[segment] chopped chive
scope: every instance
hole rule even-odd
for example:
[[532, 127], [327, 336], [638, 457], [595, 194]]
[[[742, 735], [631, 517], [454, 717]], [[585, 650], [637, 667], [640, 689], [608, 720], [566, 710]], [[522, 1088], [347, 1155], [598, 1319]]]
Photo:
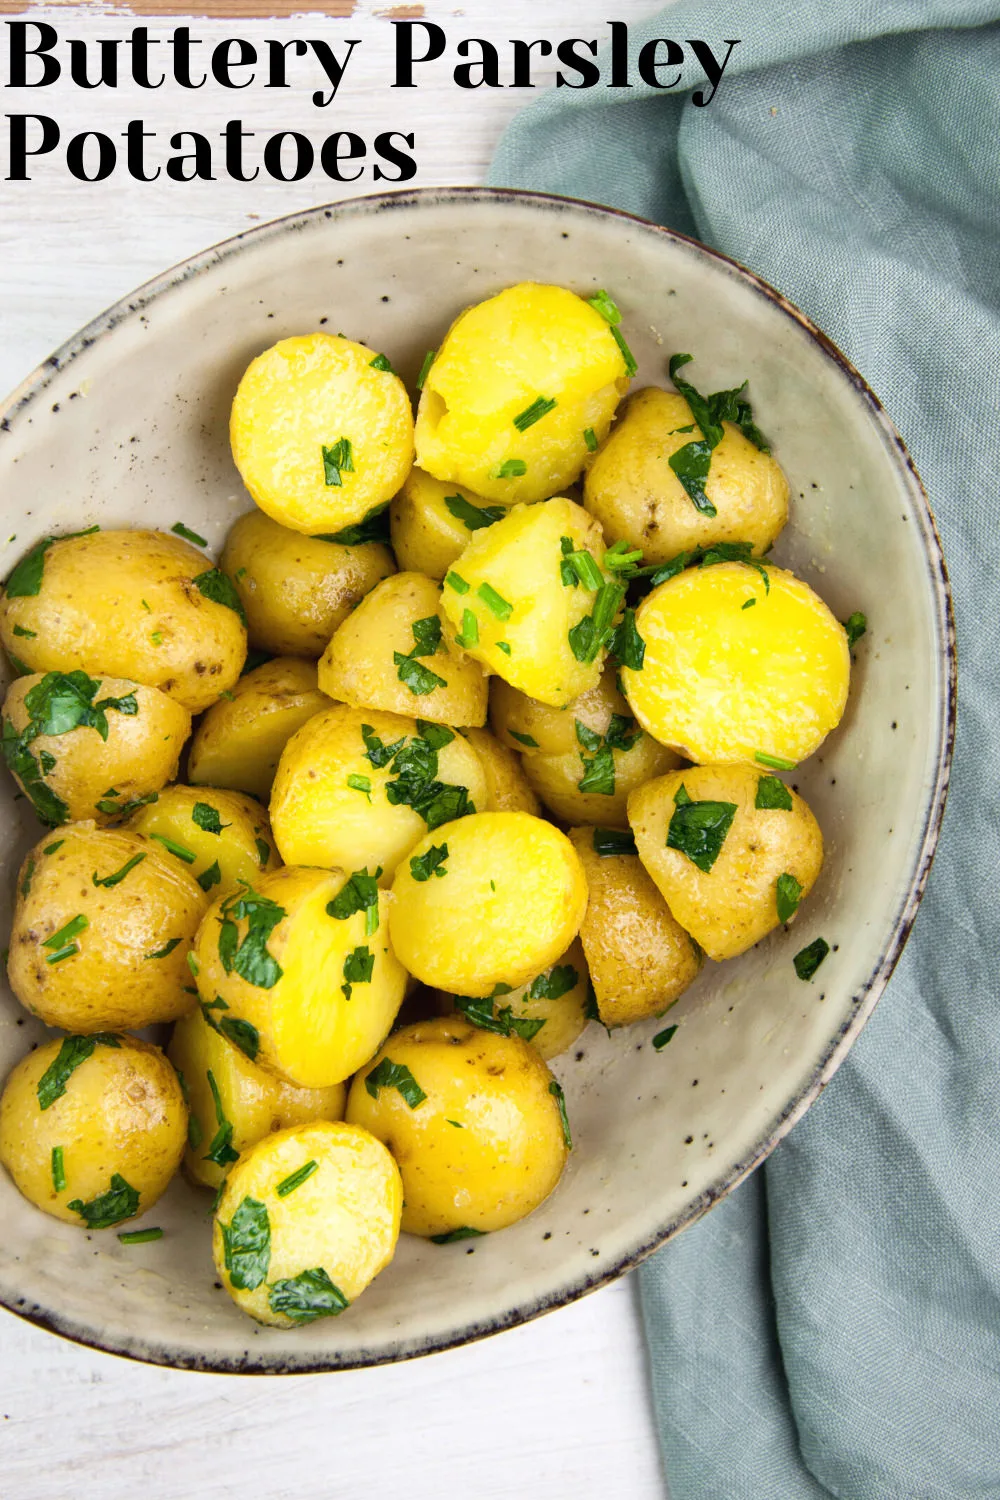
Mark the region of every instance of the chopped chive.
[[477, 644], [479, 639], [477, 618], [472, 610], [467, 609], [463, 610], [462, 632], [456, 639], [458, 644], [464, 648]]
[[452, 570], [446, 574], [445, 582], [456, 592], [461, 595], [467, 594], [470, 589], [470, 584], [463, 578]]
[[601, 289], [593, 296], [587, 299], [589, 305], [596, 311], [612, 326], [617, 325], [621, 320], [621, 313], [615, 302], [605, 290]]
[[556, 400], [540, 396], [513, 419], [513, 425], [522, 433], [554, 409], [558, 404]]
[[[92, 876], [92, 880], [95, 887], [102, 887], [111, 888], [120, 883], [130, 872], [134, 868], [146, 858], [145, 852], [139, 852], [131, 857], [119, 870], [103, 878], [94, 872]], [[53, 846], [49, 846], [44, 852], [48, 853]]]
[[[84, 914], [78, 914], [56, 932], [42, 942], [42, 946], [55, 950], [61, 949], [71, 942], [90, 925], [88, 919]], [[50, 963], [57, 960], [54, 956], [47, 959]], [[75, 944], [69, 951], [78, 951]]]
[[485, 582], [478, 587], [477, 594], [490, 610], [493, 615], [502, 621], [508, 620], [513, 612], [513, 605], [506, 600], [489, 584]]
[[757, 602], [756, 597], [752, 597], [744, 602], [740, 609], [743, 611], [755, 606]]
[[462, 1226], [446, 1233], [430, 1236], [430, 1241], [435, 1244], [442, 1245], [461, 1241], [468, 1238], [481, 1237], [487, 1232], [467, 1226]]
[[497, 469], [491, 473], [490, 478], [503, 479], [521, 477], [527, 473], [527, 465], [525, 461], [520, 459], [508, 459], [501, 463]]
[[509, 736], [528, 748], [538, 748], [538, 742], [532, 736], [520, 733], [512, 730], [507, 730]]
[[159, 949], [144, 956], [144, 961], [159, 959], [170, 955], [180, 943], [181, 937], [172, 937]]
[[356, 774], [350, 774], [347, 778], [347, 784], [349, 788], [361, 792], [366, 795], [369, 803], [372, 801], [371, 793], [372, 789], [370, 777]]
[[196, 545], [204, 548], [208, 546], [207, 540], [189, 528], [183, 522], [177, 522], [171, 527], [171, 531]]
[[46, 855], [54, 854], [59, 848], [61, 848], [65, 841], [64, 839], [59, 839], [44, 847], [43, 852]]
[[200, 968], [197, 958], [193, 951], [189, 950], [186, 956], [188, 965], [193, 977], [197, 978], [199, 974]]
[[161, 834], [153, 832], [149, 834], [150, 838], [160, 843], [173, 855], [186, 864], [193, 864], [196, 860], [196, 854], [186, 847]]
[[637, 373], [638, 365], [630, 348], [617, 326], [611, 326], [610, 330], [617, 344], [625, 362], [627, 377], [631, 378]]
[[620, 573], [626, 576], [630, 576], [636, 572], [643, 555], [640, 549], [631, 548], [626, 540], [621, 539], [604, 553], [604, 566], [610, 571]]
[[318, 1170], [318, 1162], [313, 1158], [279, 1183], [276, 1189], [277, 1196], [283, 1198], [293, 1192]]
[[583, 431], [584, 440], [588, 451], [593, 452], [597, 451], [599, 444], [594, 429], [589, 427]]
[[436, 357], [437, 351], [432, 349], [427, 351], [422, 364], [416, 383], [416, 389], [422, 390], [428, 375]]
[[605, 580], [598, 566], [591, 553], [586, 550], [577, 550], [570, 554], [567, 560], [574, 570], [583, 586], [591, 591], [596, 592], [603, 586]]
[[756, 762], [769, 768], [781, 770], [790, 770], [795, 769], [797, 762], [763, 752], [757, 751], [754, 758]]
[[146, 1229], [118, 1233], [118, 1240], [124, 1245], [131, 1245], [152, 1242], [164, 1237], [164, 1229], [157, 1227], [153, 1227]]
[[554, 1078], [549, 1084], [549, 1092], [556, 1100], [558, 1106], [564, 1141], [567, 1150], [572, 1150], [573, 1145], [564, 1092], [561, 1085]]
[[52, 1147], [51, 1158], [51, 1173], [54, 1191], [58, 1193], [63, 1191], [66, 1186], [66, 1180], [64, 1164], [64, 1148], [60, 1146]]

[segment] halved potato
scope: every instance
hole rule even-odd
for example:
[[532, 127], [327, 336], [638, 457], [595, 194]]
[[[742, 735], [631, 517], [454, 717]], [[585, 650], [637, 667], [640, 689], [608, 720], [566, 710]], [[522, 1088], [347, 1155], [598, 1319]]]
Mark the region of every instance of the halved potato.
[[145, 806], [132, 817], [128, 826], [152, 840], [164, 851], [183, 865], [205, 893], [222, 894], [243, 882], [252, 883], [262, 871], [274, 868], [277, 864], [267, 812], [257, 801], [241, 793], [176, 784], [161, 793], [155, 803]]
[[573, 1045], [588, 1023], [588, 970], [580, 940], [576, 938], [559, 960], [527, 983], [487, 998], [469, 998], [442, 991], [434, 992], [443, 1014], [459, 1012], [479, 1027], [503, 1035], [516, 1035], [527, 1041], [547, 1060], [564, 1052]]
[[450, 566], [464, 549], [473, 533], [501, 519], [509, 507], [501, 503], [488, 503], [480, 496], [451, 482], [439, 480], [415, 466], [389, 508], [392, 545], [400, 567], [405, 570], [418, 572], [437, 580], [443, 579]]

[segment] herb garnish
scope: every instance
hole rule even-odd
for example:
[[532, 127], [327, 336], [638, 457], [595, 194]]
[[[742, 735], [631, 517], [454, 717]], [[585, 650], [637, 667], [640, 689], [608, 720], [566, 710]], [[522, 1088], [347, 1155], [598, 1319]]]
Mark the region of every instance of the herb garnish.
[[[475, 805], [469, 797], [467, 787], [437, 781], [439, 735], [430, 735], [427, 726], [417, 736], [394, 752], [391, 768], [396, 778], [385, 785], [386, 800], [393, 806], [409, 805], [422, 817], [430, 830], [475, 811]], [[442, 726], [433, 726], [436, 731]]]
[[325, 486], [342, 487], [342, 473], [354, 472], [353, 452], [351, 440], [344, 436], [331, 446], [322, 445], [322, 454]]
[[430, 1242], [439, 1245], [449, 1244], [475, 1237], [482, 1237], [487, 1232], [467, 1226], [461, 1226], [445, 1233], [430, 1236]]
[[479, 1029], [503, 1036], [516, 1035], [529, 1043], [545, 1024], [545, 1019], [515, 1016], [511, 1005], [502, 1006], [497, 1010], [495, 997], [468, 997], [455, 995], [454, 1000], [456, 1010]]
[[555, 966], [550, 970], [539, 975], [533, 980], [527, 992], [527, 999], [532, 1000], [540, 999], [555, 1000], [561, 998], [572, 990], [579, 982], [579, 973], [571, 964]]
[[177, 522], [171, 527], [171, 531], [176, 534], [198, 546], [204, 548], [208, 546], [207, 540], [189, 528], [183, 522]]
[[793, 961], [797, 976], [804, 981], [811, 980], [830, 950], [829, 944], [822, 937], [818, 937], [813, 942], [796, 954]]
[[773, 809], [791, 811], [793, 807], [791, 792], [779, 778], [772, 776], [761, 776], [758, 781], [754, 805], [756, 810], [766, 810]]
[[158, 793], [154, 791], [137, 797], [126, 799], [123, 803], [117, 800], [122, 795], [112, 788], [107, 791], [102, 798], [95, 805], [97, 810], [108, 816], [119, 818], [126, 818], [141, 807], [158, 802]]
[[567, 1150], [572, 1150], [573, 1144], [563, 1088], [554, 1078], [549, 1084], [549, 1093], [555, 1097], [558, 1106], [564, 1141]]
[[16, 637], [31, 639], [37, 638], [37, 632], [26, 628], [16, 623], [13, 628], [13, 635]]
[[45, 554], [57, 538], [47, 537], [38, 542], [13, 569], [6, 582], [5, 593], [8, 598], [37, 596], [40, 591], [43, 573]]
[[206, 893], [216, 885], [221, 883], [221, 869], [217, 859], [195, 878], [200, 888]]
[[488, 583], [484, 582], [478, 587], [477, 594], [483, 601], [494, 616], [502, 621], [508, 621], [513, 611], [513, 605], [505, 599]]
[[270, 859], [271, 849], [268, 843], [259, 837], [255, 839], [255, 845], [260, 867], [264, 868]]
[[789, 921], [796, 911], [801, 899], [803, 888], [795, 876], [790, 873], [786, 872], [778, 876], [776, 884], [776, 907], [779, 921], [783, 923]]
[[410, 858], [410, 871], [414, 880], [421, 883], [429, 880], [432, 874], [440, 879], [448, 874], [443, 862], [448, 858], [448, 847], [446, 843], [439, 846], [431, 846], [423, 856]]
[[538, 748], [538, 742], [530, 735], [523, 734], [512, 730], [507, 730], [508, 735], [526, 747], [531, 748]]
[[181, 942], [181, 937], [172, 937], [159, 949], [144, 956], [144, 961], [159, 959], [170, 955]]
[[471, 609], [463, 609], [462, 627], [460, 634], [455, 637], [456, 643], [465, 649], [477, 644], [479, 640], [478, 619]]
[[393, 656], [399, 680], [405, 684], [415, 696], [425, 695], [440, 687], [448, 686], [446, 680], [421, 664], [417, 658], [435, 655], [442, 647], [442, 629], [440, 619], [436, 614], [413, 622], [411, 628], [416, 645], [407, 656], [395, 650]]
[[67, 1207], [80, 1216], [90, 1229], [104, 1229], [133, 1216], [138, 1212], [140, 1195], [119, 1173], [111, 1175], [109, 1190], [85, 1204], [80, 1198], [70, 1201]]
[[452, 516], [459, 521], [471, 532], [491, 526], [508, 514], [506, 507], [500, 506], [479, 507], [471, 503], [460, 494], [444, 496], [444, 504]]
[[527, 473], [527, 465], [525, 461], [520, 459], [509, 459], [504, 461], [488, 476], [497, 479], [504, 479], [521, 477]]
[[89, 919], [83, 914], [78, 914], [56, 932], [42, 942], [42, 946], [54, 950], [46, 956], [46, 963], [54, 964], [79, 952], [79, 945], [74, 941], [89, 925]]
[[377, 879], [382, 872], [380, 866], [373, 877], [364, 869], [354, 872], [338, 894], [326, 906], [326, 913], [336, 920], [346, 920], [357, 912], [364, 911], [366, 920], [365, 932], [368, 937], [378, 931], [379, 921], [378, 887]]
[[66, 1189], [66, 1181], [64, 1161], [64, 1148], [60, 1146], [54, 1146], [51, 1152], [51, 1173], [53, 1189], [58, 1194]]
[[349, 788], [360, 792], [366, 796], [370, 805], [372, 801], [372, 785], [369, 777], [353, 773], [348, 775], [346, 783]]
[[469, 591], [471, 586], [465, 579], [452, 570], [447, 573], [444, 581], [449, 586], [457, 593], [461, 595], [466, 595]]
[[68, 1036], [63, 1038], [58, 1054], [43, 1074], [37, 1085], [37, 1094], [40, 1110], [44, 1111], [65, 1094], [68, 1080], [74, 1071], [92, 1055], [97, 1045], [119, 1048], [120, 1044], [117, 1036], [111, 1033], [96, 1033], [89, 1036]]
[[590, 663], [596, 660], [601, 649], [609, 644], [614, 634], [613, 622], [625, 597], [626, 585], [616, 582], [604, 582], [597, 594], [592, 614], [586, 616], [567, 632], [573, 656], [582, 663]]
[[146, 1243], [156, 1241], [164, 1237], [164, 1231], [157, 1226], [145, 1229], [119, 1233], [117, 1237], [122, 1245], [130, 1245]]
[[619, 856], [636, 856], [637, 852], [634, 836], [631, 831], [595, 827], [592, 840], [594, 850], [600, 857]]
[[416, 381], [416, 389], [422, 390], [437, 354], [437, 350], [427, 350], [421, 368]]
[[195, 863], [197, 857], [194, 851], [162, 834], [152, 831], [147, 837], [159, 843], [172, 855], [188, 865]]
[[253, 1291], [265, 1281], [270, 1264], [271, 1240], [269, 1216], [265, 1205], [251, 1196], [246, 1196], [236, 1210], [229, 1225], [219, 1223], [223, 1239], [224, 1263], [234, 1289]]
[[276, 1192], [278, 1197], [284, 1198], [294, 1191], [300, 1186], [319, 1169], [319, 1164], [315, 1159], [311, 1159], [302, 1166], [285, 1178], [277, 1185]]
[[222, 824], [219, 812], [215, 807], [207, 803], [199, 801], [195, 803], [192, 812], [192, 821], [202, 830], [219, 836], [224, 828], [231, 826], [230, 824]]
[[354, 985], [360, 983], [370, 983], [373, 973], [375, 956], [366, 945], [358, 945], [345, 958], [343, 968], [344, 983], [340, 987], [346, 998], [350, 1001]]
[[741, 398], [746, 382], [738, 388], [704, 397], [688, 382], [678, 376], [677, 371], [692, 360], [691, 354], [675, 354], [669, 360], [669, 374], [677, 390], [687, 401], [703, 437], [679, 448], [667, 461], [698, 511], [708, 516], [716, 516], [717, 510], [703, 489], [709, 473], [712, 452], [722, 440], [724, 434], [723, 421], [728, 420], [738, 425], [746, 437], [765, 453], [770, 451], [763, 437], [753, 423], [751, 405]]
[[417, 1108], [427, 1097], [406, 1065], [395, 1063], [385, 1056], [365, 1077], [365, 1087], [370, 1096], [377, 1100], [381, 1089], [396, 1089], [411, 1109]]
[[223, 1169], [238, 1159], [239, 1153], [231, 1146], [235, 1126], [226, 1117], [220, 1091], [212, 1070], [208, 1069], [207, 1078], [213, 1099], [217, 1126], [217, 1131], [206, 1154], [203, 1159], [211, 1162]]
[[652, 1044], [655, 1050], [659, 1052], [672, 1040], [678, 1029], [678, 1025], [674, 1024], [666, 1028], [653, 1037]]
[[321, 540], [344, 546], [358, 546], [370, 543], [389, 543], [389, 507], [387, 502], [372, 507], [360, 521], [331, 534], [319, 534], [313, 539]]
[[847, 635], [847, 642], [849, 650], [853, 649], [858, 640], [867, 632], [867, 617], [861, 612], [857, 611], [852, 613], [844, 623], [844, 628]]
[[92, 876], [92, 880], [95, 887], [111, 888], [120, 883], [128, 874], [134, 868], [146, 858], [145, 852], [139, 852], [131, 857], [119, 870], [105, 877], [101, 877], [95, 872]]
[[369, 363], [370, 367], [388, 373], [395, 373], [389, 359], [382, 353], [378, 353]]
[[212, 568], [192, 579], [193, 584], [205, 598], [230, 609], [237, 615], [243, 625], [247, 623], [244, 608], [235, 587], [227, 575], [218, 568]]
[[[221, 908], [218, 948], [220, 960], [226, 973], [234, 971], [249, 983], [261, 988], [270, 989], [281, 979], [284, 970], [266, 947], [270, 934], [287, 915], [285, 909], [270, 899], [255, 892], [249, 884], [243, 883], [240, 890], [227, 898]], [[246, 933], [240, 942], [236, 923], [243, 920], [249, 922]]]
[[556, 400], [539, 396], [526, 408], [513, 418], [513, 424], [518, 431], [522, 433], [553, 410], [558, 404]]
[[666, 847], [682, 852], [703, 872], [710, 873], [720, 853], [734, 818], [737, 808], [737, 804], [713, 800], [692, 801], [682, 783], [675, 797], [675, 809], [669, 825]]
[[584, 439], [587, 449], [592, 453], [597, 451], [599, 444], [593, 428], [589, 427], [583, 431]]
[[362, 737], [366, 747], [365, 755], [376, 769], [381, 769], [390, 762], [405, 742], [405, 735], [387, 747], [375, 732], [371, 725], [363, 724], [361, 728]]
[[760, 751], [756, 751], [754, 758], [757, 763], [769, 768], [781, 770], [790, 770], [795, 769], [797, 762]]
[[349, 1306], [348, 1300], [330, 1278], [323, 1267], [305, 1270], [295, 1277], [280, 1280], [270, 1285], [268, 1299], [271, 1312], [286, 1316], [297, 1325], [303, 1325], [324, 1317], [338, 1315]]

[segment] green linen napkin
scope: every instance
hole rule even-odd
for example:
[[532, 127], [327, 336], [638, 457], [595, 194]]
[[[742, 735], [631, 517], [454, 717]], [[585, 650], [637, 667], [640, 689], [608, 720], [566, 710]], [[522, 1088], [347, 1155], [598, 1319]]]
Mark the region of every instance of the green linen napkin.
[[631, 51], [653, 36], [742, 39], [708, 108], [637, 85], [624, 102], [607, 90], [555, 90], [515, 120], [501, 144], [490, 180], [611, 203], [696, 235], [761, 273], [814, 317], [872, 383], [911, 447], [941, 527], [954, 587], [962, 668], [958, 743], [948, 817], [922, 911], [897, 971], [871, 1022], [825, 1094], [760, 1171], [710, 1215], [656, 1255], [639, 1273], [660, 1431], [672, 1500], [958, 1500], [1000, 1497], [1000, 731], [1000, 32], [998, 0], [730, 0], [688, 0], [631, 30]]

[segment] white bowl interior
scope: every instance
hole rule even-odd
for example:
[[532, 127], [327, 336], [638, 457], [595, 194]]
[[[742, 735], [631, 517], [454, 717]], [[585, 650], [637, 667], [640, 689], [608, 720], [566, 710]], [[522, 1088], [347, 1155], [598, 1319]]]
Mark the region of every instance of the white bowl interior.
[[[428, 191], [322, 209], [251, 232], [161, 277], [92, 325], [14, 394], [0, 429], [0, 470], [8, 539], [0, 551], [2, 574], [42, 534], [89, 525], [166, 527], [182, 519], [219, 547], [233, 518], [251, 506], [229, 457], [226, 418], [236, 383], [248, 360], [278, 338], [324, 326], [382, 349], [409, 380], [459, 309], [521, 279], [558, 281], [584, 293], [606, 286], [620, 303], [642, 384], [666, 384], [666, 357], [677, 350], [695, 354], [689, 375], [703, 391], [750, 380], [755, 413], [792, 482], [794, 515], [773, 556], [810, 581], [842, 619], [857, 608], [869, 616], [844, 724], [792, 779], [813, 806], [827, 838], [826, 868], [799, 921], [740, 959], [706, 971], [670, 1014], [681, 1029], [660, 1054], [649, 1043], [662, 1021], [608, 1036], [595, 1023], [554, 1069], [565, 1085], [576, 1144], [561, 1187], [531, 1218], [497, 1236], [441, 1248], [404, 1236], [394, 1262], [347, 1315], [290, 1333], [253, 1326], [214, 1283], [208, 1198], [177, 1182], [145, 1219], [166, 1229], [163, 1241], [124, 1249], [113, 1233], [89, 1235], [35, 1211], [0, 1173], [0, 1301], [84, 1342], [155, 1361], [219, 1369], [307, 1370], [406, 1357], [504, 1327], [593, 1287], [706, 1208], [764, 1154], [831, 1073], [877, 998], [910, 922], [940, 818], [950, 725], [947, 588], [926, 503], [895, 434], [863, 386], [801, 320], [739, 268], [661, 230], [583, 205], [491, 191]], [[39, 829], [5, 777], [0, 852], [8, 911], [18, 863]], [[0, 1005], [0, 1070], [4, 1073], [43, 1032], [5, 990]], [[796, 978], [791, 956], [819, 933], [835, 948], [811, 984]]]

